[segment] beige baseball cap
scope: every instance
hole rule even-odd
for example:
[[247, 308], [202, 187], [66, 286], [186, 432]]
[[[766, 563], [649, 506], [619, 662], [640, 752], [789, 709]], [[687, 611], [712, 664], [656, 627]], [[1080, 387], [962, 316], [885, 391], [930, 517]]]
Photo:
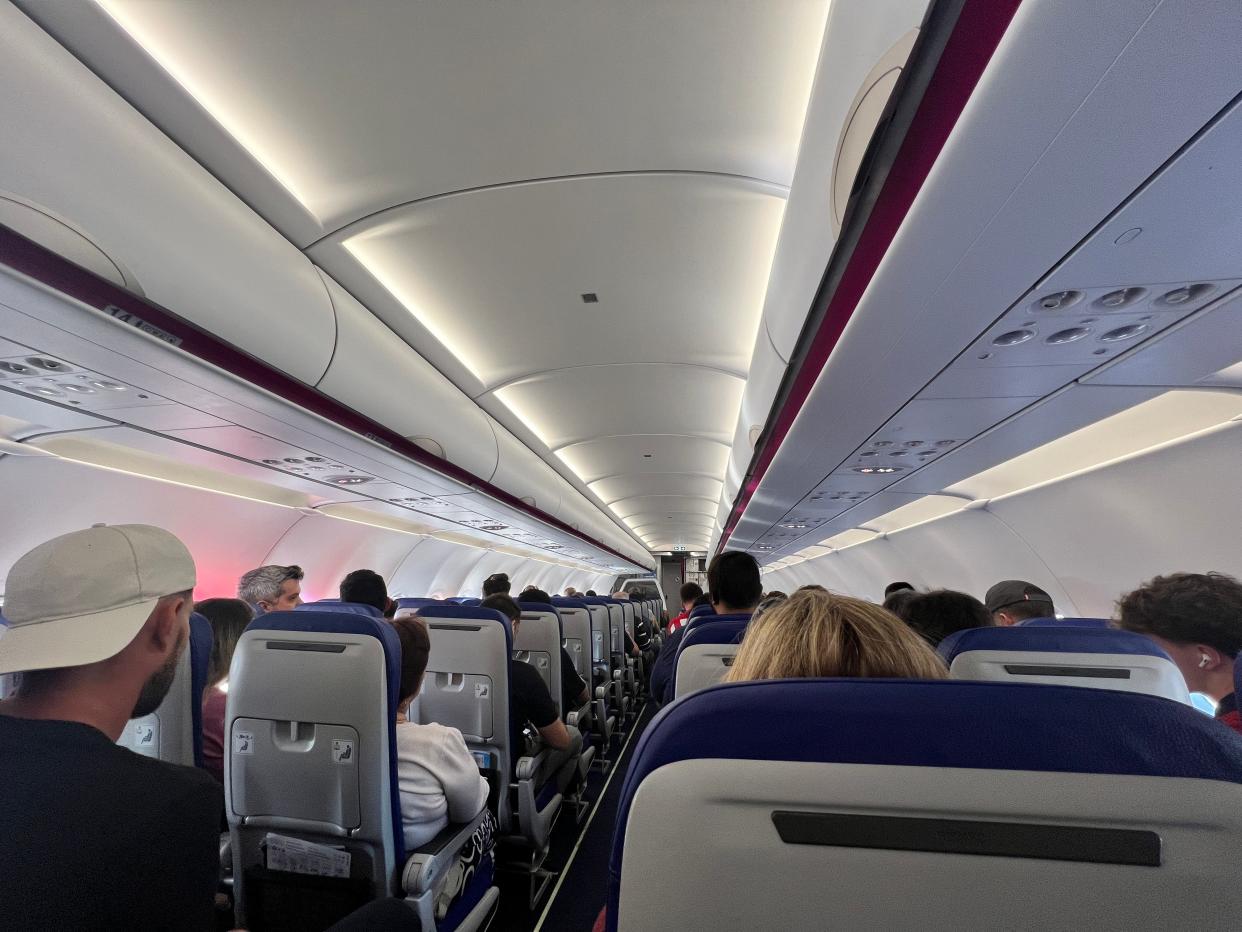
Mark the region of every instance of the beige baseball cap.
[[196, 582], [195, 564], [185, 545], [170, 532], [148, 525], [100, 525], [48, 540], [17, 560], [8, 574], [4, 595], [3, 613], [7, 629], [0, 638], [0, 674], [90, 664], [118, 654], [138, 634], [160, 597], [192, 589]]

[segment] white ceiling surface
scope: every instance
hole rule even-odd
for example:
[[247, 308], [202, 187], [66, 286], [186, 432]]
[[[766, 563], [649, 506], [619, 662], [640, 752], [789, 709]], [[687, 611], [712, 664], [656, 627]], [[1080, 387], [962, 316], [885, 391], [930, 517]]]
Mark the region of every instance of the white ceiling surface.
[[[641, 5], [557, 0], [531, 3], [446, 2], [371, 5], [365, 15], [337, 2], [105, 3], [22, 6], [400, 335], [580, 489], [603, 476], [626, 483], [626, 495], [686, 494], [680, 475], [722, 481], [824, 34], [829, 0], [695, 0]], [[631, 468], [621, 462], [575, 471], [577, 458], [617, 453], [647, 438], [693, 438], [687, 453], [670, 456], [665, 442]], [[650, 549], [706, 549], [709, 533], [664, 517], [642, 537]], [[858, 72], [821, 76], [822, 96], [841, 97], [841, 117], [874, 56]], [[843, 29], [874, 16], [838, 2]], [[716, 506], [720, 489], [700, 484], [692, 494]], [[581, 302], [586, 291], [600, 295], [598, 305]]]
[[[782, 557], [972, 474], [1040, 443], [1152, 396], [1153, 391], [1104, 385], [1191, 384], [1239, 361], [1237, 318], [1213, 304], [1242, 278], [1238, 255], [1226, 247], [1239, 216], [1234, 141], [1242, 118], [1231, 112], [1116, 215], [1109, 215], [1229, 103], [1240, 87], [1231, 51], [1242, 38], [1242, 6], [1220, 0], [1160, 6], [1153, 2], [1092, 5], [1052, 2], [1023, 4], [730, 543]], [[1148, 289], [1139, 304], [1119, 309], [1092, 306], [1106, 292], [1131, 285]], [[1171, 308], [1160, 296], [1208, 276], [1214, 292]], [[1041, 297], [1064, 288], [1086, 292], [1077, 305], [1048, 313], [1039, 306]], [[1100, 337], [1123, 323], [1147, 328], [1133, 341], [1107, 342]], [[1090, 328], [1082, 342], [1045, 343], [1054, 331], [1077, 325]], [[1031, 329], [1036, 337], [1017, 346], [995, 346], [992, 339], [1014, 329]], [[1122, 232], [1137, 226], [1155, 241], [1132, 256]], [[898, 472], [866, 475], [854, 468], [890, 463]], [[782, 527], [797, 518], [809, 525], [795, 534]]]

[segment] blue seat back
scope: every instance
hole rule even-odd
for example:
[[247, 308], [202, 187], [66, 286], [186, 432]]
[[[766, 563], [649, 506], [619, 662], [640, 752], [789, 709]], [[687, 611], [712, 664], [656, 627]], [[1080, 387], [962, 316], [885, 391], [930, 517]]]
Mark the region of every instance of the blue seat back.
[[[610, 861], [606, 928], [685, 927], [836, 927], [867, 917], [869, 927], [889, 928], [916, 914], [929, 927], [979, 927], [992, 915], [995, 927], [1037, 928], [1066, 918], [1116, 928], [1109, 918], [1142, 926], [1143, 910], [1194, 917], [1233, 915], [1242, 893], [1232, 881], [1231, 832], [1242, 820], [1242, 738], [1184, 706], [1149, 696], [1057, 686], [946, 681], [805, 679], [728, 684], [699, 691], [664, 709], [641, 736], [623, 784]], [[1185, 879], [1203, 868], [1213, 875], [1193, 891]], [[1031, 898], [1022, 891], [1045, 890], [1056, 877], [1056, 898]], [[1227, 886], [1228, 910], [1205, 893]], [[1024, 825], [1040, 826], [1025, 842], [1015, 840]], [[969, 896], [983, 882], [994, 896]], [[1126, 831], [1104, 839], [1099, 825]]]
[[[509, 673], [513, 650], [513, 634], [508, 619], [497, 610], [447, 603], [423, 607], [418, 613], [428, 624], [431, 649], [423, 685], [417, 704], [417, 721], [447, 725], [461, 731], [468, 747], [478, 756], [484, 755], [487, 768], [497, 771], [507, 782], [515, 756], [521, 756], [521, 749], [512, 747], [509, 708]], [[509, 793], [501, 793], [500, 813], [502, 828], [510, 824]]]
[[712, 615], [716, 614], [714, 607], [709, 604], [706, 604], [693, 607], [686, 618], [692, 619], [706, 615]]
[[1147, 637], [1121, 630], [1057, 625], [1058, 626], [992, 627], [956, 631], [939, 644], [939, 653], [949, 666], [952, 678], [1054, 684], [1144, 693], [1187, 703], [1191, 700], [1180, 672], [1166, 653]]
[[514, 658], [533, 666], [541, 677], [556, 705], [559, 714], [563, 719], [569, 710], [563, 708], [561, 681], [562, 648], [564, 639], [564, 630], [558, 609], [551, 604], [525, 601], [518, 601], [521, 612], [521, 625], [513, 642]]
[[344, 602], [340, 600], [326, 599], [303, 604], [296, 607], [293, 611], [301, 611], [336, 612], [350, 614], [357, 614], [374, 618], [383, 618], [383, 613], [373, 606], [361, 603], [349, 602]]
[[213, 640], [212, 628], [207, 618], [199, 613], [192, 613], [189, 622], [188, 645], [178, 660], [173, 682], [160, 706], [150, 714], [128, 721], [117, 743], [140, 754], [183, 765], [202, 766], [202, 703], [210, 662]]
[[389, 896], [398, 892], [405, 855], [397, 773], [395, 725], [402, 657], [396, 630], [386, 620], [355, 612], [306, 610], [268, 613], [252, 621], [239, 641], [231, 669], [225, 727], [225, 788], [235, 876], [243, 915], [251, 898], [246, 888], [264, 863], [264, 844], [269, 831], [344, 848], [352, 857], [351, 877], [369, 879], [375, 896]]

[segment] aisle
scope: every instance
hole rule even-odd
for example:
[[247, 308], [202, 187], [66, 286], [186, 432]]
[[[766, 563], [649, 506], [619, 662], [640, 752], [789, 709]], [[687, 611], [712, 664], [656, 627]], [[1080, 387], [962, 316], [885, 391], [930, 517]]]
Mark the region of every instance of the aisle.
[[492, 932], [589, 932], [606, 899], [608, 858], [621, 787], [638, 738], [658, 710], [649, 702], [640, 714], [615, 765], [608, 775], [590, 774], [589, 793], [596, 803], [582, 826], [575, 826], [568, 813], [563, 813], [554, 830], [547, 866], [561, 874], [538, 912], [531, 914], [525, 910], [525, 886], [508, 878], [501, 880], [501, 906], [491, 926]]
[[589, 932], [606, 899], [608, 879], [608, 863], [621, 790], [638, 739], [658, 710], [655, 704], [648, 701], [637, 719], [625, 751], [610, 774], [610, 780], [562, 877], [560, 888], [556, 890], [540, 922], [534, 927], [536, 932]]

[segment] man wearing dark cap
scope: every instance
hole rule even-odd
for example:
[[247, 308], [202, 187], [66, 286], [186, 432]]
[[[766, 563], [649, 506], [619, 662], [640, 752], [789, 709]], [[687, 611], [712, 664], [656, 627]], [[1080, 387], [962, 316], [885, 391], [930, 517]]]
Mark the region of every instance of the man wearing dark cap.
[[997, 626], [1012, 626], [1021, 621], [1034, 618], [1048, 618], [1055, 617], [1055, 608], [1051, 598], [1046, 591], [1030, 582], [1018, 580], [1004, 580], [991, 587], [986, 593], [985, 604]]

